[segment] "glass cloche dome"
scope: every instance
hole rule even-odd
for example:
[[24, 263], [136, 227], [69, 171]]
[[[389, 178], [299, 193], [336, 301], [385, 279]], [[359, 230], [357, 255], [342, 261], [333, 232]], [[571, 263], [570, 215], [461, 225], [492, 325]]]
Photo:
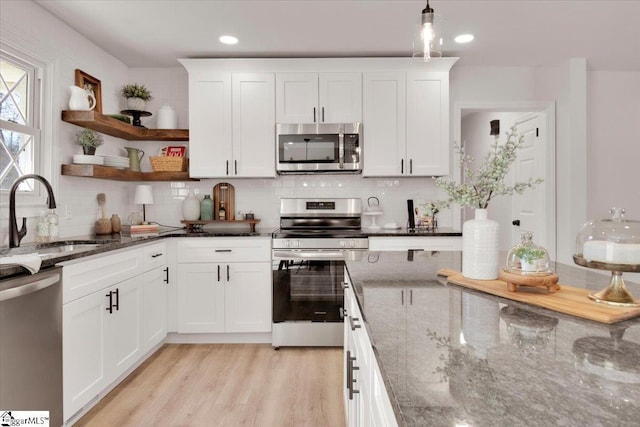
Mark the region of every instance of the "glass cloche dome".
[[622, 279], [622, 272], [640, 272], [640, 221], [624, 219], [625, 210], [621, 208], [613, 208], [608, 211], [612, 217], [608, 218], [588, 221], [579, 229], [576, 241], [576, 253], [573, 258], [576, 264], [591, 268], [612, 271], [612, 277], [608, 288], [597, 293], [590, 294], [589, 297], [597, 301], [614, 305], [632, 306], [640, 305], [640, 301], [634, 298], [626, 288]]
[[510, 273], [538, 276], [544, 276], [552, 274], [548, 252], [544, 248], [533, 243], [533, 233], [529, 232], [521, 232], [521, 243], [512, 247], [507, 256], [505, 270]]

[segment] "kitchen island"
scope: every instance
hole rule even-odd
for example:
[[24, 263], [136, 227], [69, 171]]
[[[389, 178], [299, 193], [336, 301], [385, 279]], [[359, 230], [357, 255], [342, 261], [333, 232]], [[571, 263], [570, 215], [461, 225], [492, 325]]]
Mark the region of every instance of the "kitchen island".
[[[347, 268], [382, 377], [398, 423], [402, 426], [513, 426], [530, 425], [553, 426], [637, 426], [640, 419], [640, 318], [607, 325], [500, 298], [447, 283], [445, 278], [436, 275], [440, 268], [461, 269], [461, 252], [370, 252], [359, 259], [347, 260]], [[558, 264], [553, 267], [560, 277], [560, 283], [595, 290], [605, 288], [609, 277], [574, 266]], [[626, 283], [634, 295], [640, 295], [640, 285]]]

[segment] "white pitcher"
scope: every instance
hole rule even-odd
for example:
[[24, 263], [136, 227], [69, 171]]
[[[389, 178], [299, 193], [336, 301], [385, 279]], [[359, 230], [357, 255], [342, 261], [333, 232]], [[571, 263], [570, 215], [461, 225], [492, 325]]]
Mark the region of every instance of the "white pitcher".
[[68, 105], [70, 110], [79, 110], [86, 111], [93, 110], [96, 105], [96, 100], [94, 95], [89, 91], [83, 88], [76, 86], [69, 86], [69, 92], [70, 96]]

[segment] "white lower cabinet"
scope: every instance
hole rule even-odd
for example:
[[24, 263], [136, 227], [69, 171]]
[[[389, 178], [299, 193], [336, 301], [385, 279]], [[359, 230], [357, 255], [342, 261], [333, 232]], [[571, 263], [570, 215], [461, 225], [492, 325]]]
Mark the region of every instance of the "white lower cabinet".
[[[63, 269], [63, 385], [64, 419], [68, 420], [117, 380], [152, 348], [166, 337], [166, 297], [165, 270], [166, 256], [164, 242], [149, 245], [65, 263]], [[95, 275], [96, 270], [108, 270], [121, 273], [113, 275], [113, 280], [100, 280]], [[122, 275], [122, 260], [127, 260], [126, 265], [137, 265], [137, 271]], [[94, 277], [88, 280], [93, 271]]]
[[216, 238], [184, 239], [178, 243], [178, 333], [259, 333], [271, 331], [271, 285], [270, 238], [248, 237], [250, 238]]
[[343, 393], [347, 427], [364, 426], [398, 426], [371, 343], [362, 321], [362, 317], [351, 283], [345, 270], [345, 287], [344, 296], [345, 300], [344, 343], [344, 388]]

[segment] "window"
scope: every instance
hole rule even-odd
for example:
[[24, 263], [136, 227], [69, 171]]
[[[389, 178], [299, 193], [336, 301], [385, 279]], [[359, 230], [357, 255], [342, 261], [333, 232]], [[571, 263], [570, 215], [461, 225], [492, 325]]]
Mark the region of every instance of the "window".
[[[6, 51], [2, 50], [0, 54], [0, 192], [7, 192], [15, 180], [22, 175], [34, 173], [40, 173], [41, 134], [40, 127], [40, 114], [41, 84], [40, 79], [41, 69], [35, 65]], [[38, 185], [32, 179], [20, 183], [19, 191], [33, 193], [34, 187]]]

